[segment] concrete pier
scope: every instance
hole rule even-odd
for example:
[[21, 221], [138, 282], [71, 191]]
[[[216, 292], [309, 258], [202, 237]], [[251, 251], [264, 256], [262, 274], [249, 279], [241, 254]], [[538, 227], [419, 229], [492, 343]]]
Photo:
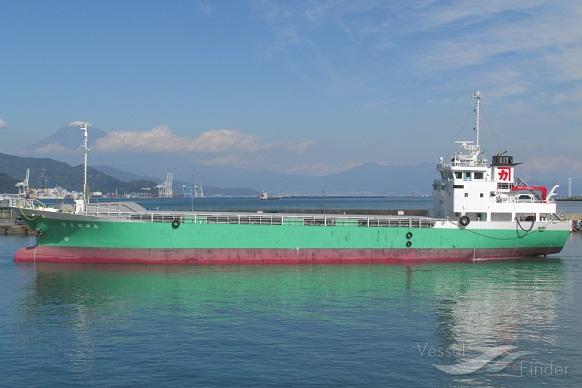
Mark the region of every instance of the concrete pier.
[[31, 235], [35, 233], [26, 225], [21, 225], [16, 223], [16, 219], [18, 215], [16, 210], [11, 208], [0, 208], [0, 235]]
[[27, 226], [25, 225], [17, 225], [13, 223], [8, 223], [0, 222], [0, 236], [3, 235], [31, 235], [35, 233]]

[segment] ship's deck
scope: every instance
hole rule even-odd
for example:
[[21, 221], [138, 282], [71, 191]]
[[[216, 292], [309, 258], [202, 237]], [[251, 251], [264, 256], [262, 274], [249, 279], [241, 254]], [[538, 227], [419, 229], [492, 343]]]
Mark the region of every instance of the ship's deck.
[[84, 214], [90, 216], [118, 220], [122, 219], [139, 222], [152, 222], [210, 224], [281, 225], [326, 226], [392, 227], [427, 228], [434, 227], [435, 219], [421, 216], [407, 215], [352, 214], [344, 213], [307, 214], [303, 213], [275, 213], [239, 211], [149, 211], [140, 207], [129, 208], [125, 202], [120, 206], [102, 206], [105, 204], [88, 205]]

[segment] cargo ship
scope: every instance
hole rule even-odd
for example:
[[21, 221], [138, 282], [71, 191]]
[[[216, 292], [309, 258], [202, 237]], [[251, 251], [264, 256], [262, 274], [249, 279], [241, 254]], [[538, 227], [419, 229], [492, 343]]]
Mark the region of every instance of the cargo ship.
[[[26, 207], [20, 209], [22, 217], [37, 233], [37, 245], [19, 250], [14, 258], [16, 262], [131, 263], [220, 265], [243, 264], [296, 264], [419, 263], [511, 259], [560, 253], [568, 238], [572, 227], [571, 222], [558, 216], [555, 199], [557, 186], [549, 190], [544, 186], [521, 185], [515, 176], [515, 163], [512, 156], [504, 153], [493, 156], [490, 163], [482, 157], [479, 142], [479, 121], [480, 93], [473, 94], [476, 106], [476, 140], [456, 142], [460, 150], [446, 160], [441, 157], [437, 167], [441, 178], [433, 182], [434, 209], [432, 217], [334, 214], [277, 214], [234, 212], [173, 212], [147, 211], [136, 206], [115, 207], [88, 203], [86, 195], [77, 201], [73, 212], [65, 212], [42, 208]], [[85, 168], [88, 150], [85, 146]]]

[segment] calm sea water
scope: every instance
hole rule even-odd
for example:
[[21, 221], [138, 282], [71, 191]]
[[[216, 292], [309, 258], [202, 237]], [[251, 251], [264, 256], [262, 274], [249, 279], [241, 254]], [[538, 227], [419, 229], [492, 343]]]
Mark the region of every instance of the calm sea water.
[[[552, 258], [519, 261], [407, 266], [283, 266], [221, 267], [31, 264], [15, 265], [11, 257], [19, 247], [33, 243], [32, 238], [0, 236], [0, 386], [90, 385], [207, 386], [308, 385], [337, 386], [582, 386], [582, 377], [582, 251], [582, 234], [572, 235], [562, 253]], [[458, 364], [502, 345], [513, 346], [503, 357], [515, 355], [516, 359], [501, 371], [495, 371], [493, 362], [470, 374], [450, 375], [433, 366]], [[370, 208], [382, 199], [356, 199], [344, 207]], [[223, 201], [217, 204], [225, 208], [232, 205]], [[408, 202], [395, 207], [412, 208]], [[570, 203], [571, 211], [578, 211], [577, 205]]]

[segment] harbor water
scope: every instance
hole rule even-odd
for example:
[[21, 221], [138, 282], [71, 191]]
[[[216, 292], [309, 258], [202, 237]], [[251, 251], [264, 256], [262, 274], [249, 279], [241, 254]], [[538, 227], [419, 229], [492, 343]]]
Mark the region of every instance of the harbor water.
[[[527, 387], [539, 385], [577, 387], [582, 385], [582, 264], [582, 234], [572, 234], [564, 250], [558, 256], [512, 261], [422, 265], [280, 266], [235, 266], [215, 267], [126, 265], [16, 264], [11, 259], [17, 248], [34, 243], [30, 236], [0, 236], [0, 364], [1, 386], [51, 386], [55, 385], [122, 386], [510, 386]], [[266, 206], [296, 208], [367, 208], [413, 209], [430, 207], [430, 200], [372, 198], [326, 199], [323, 206], [320, 199], [271, 200]], [[238, 199], [196, 199], [197, 209], [256, 208], [257, 202]], [[145, 207], [172, 208], [188, 207], [189, 200], [142, 203]], [[581, 203], [559, 203], [561, 211], [582, 213]]]

